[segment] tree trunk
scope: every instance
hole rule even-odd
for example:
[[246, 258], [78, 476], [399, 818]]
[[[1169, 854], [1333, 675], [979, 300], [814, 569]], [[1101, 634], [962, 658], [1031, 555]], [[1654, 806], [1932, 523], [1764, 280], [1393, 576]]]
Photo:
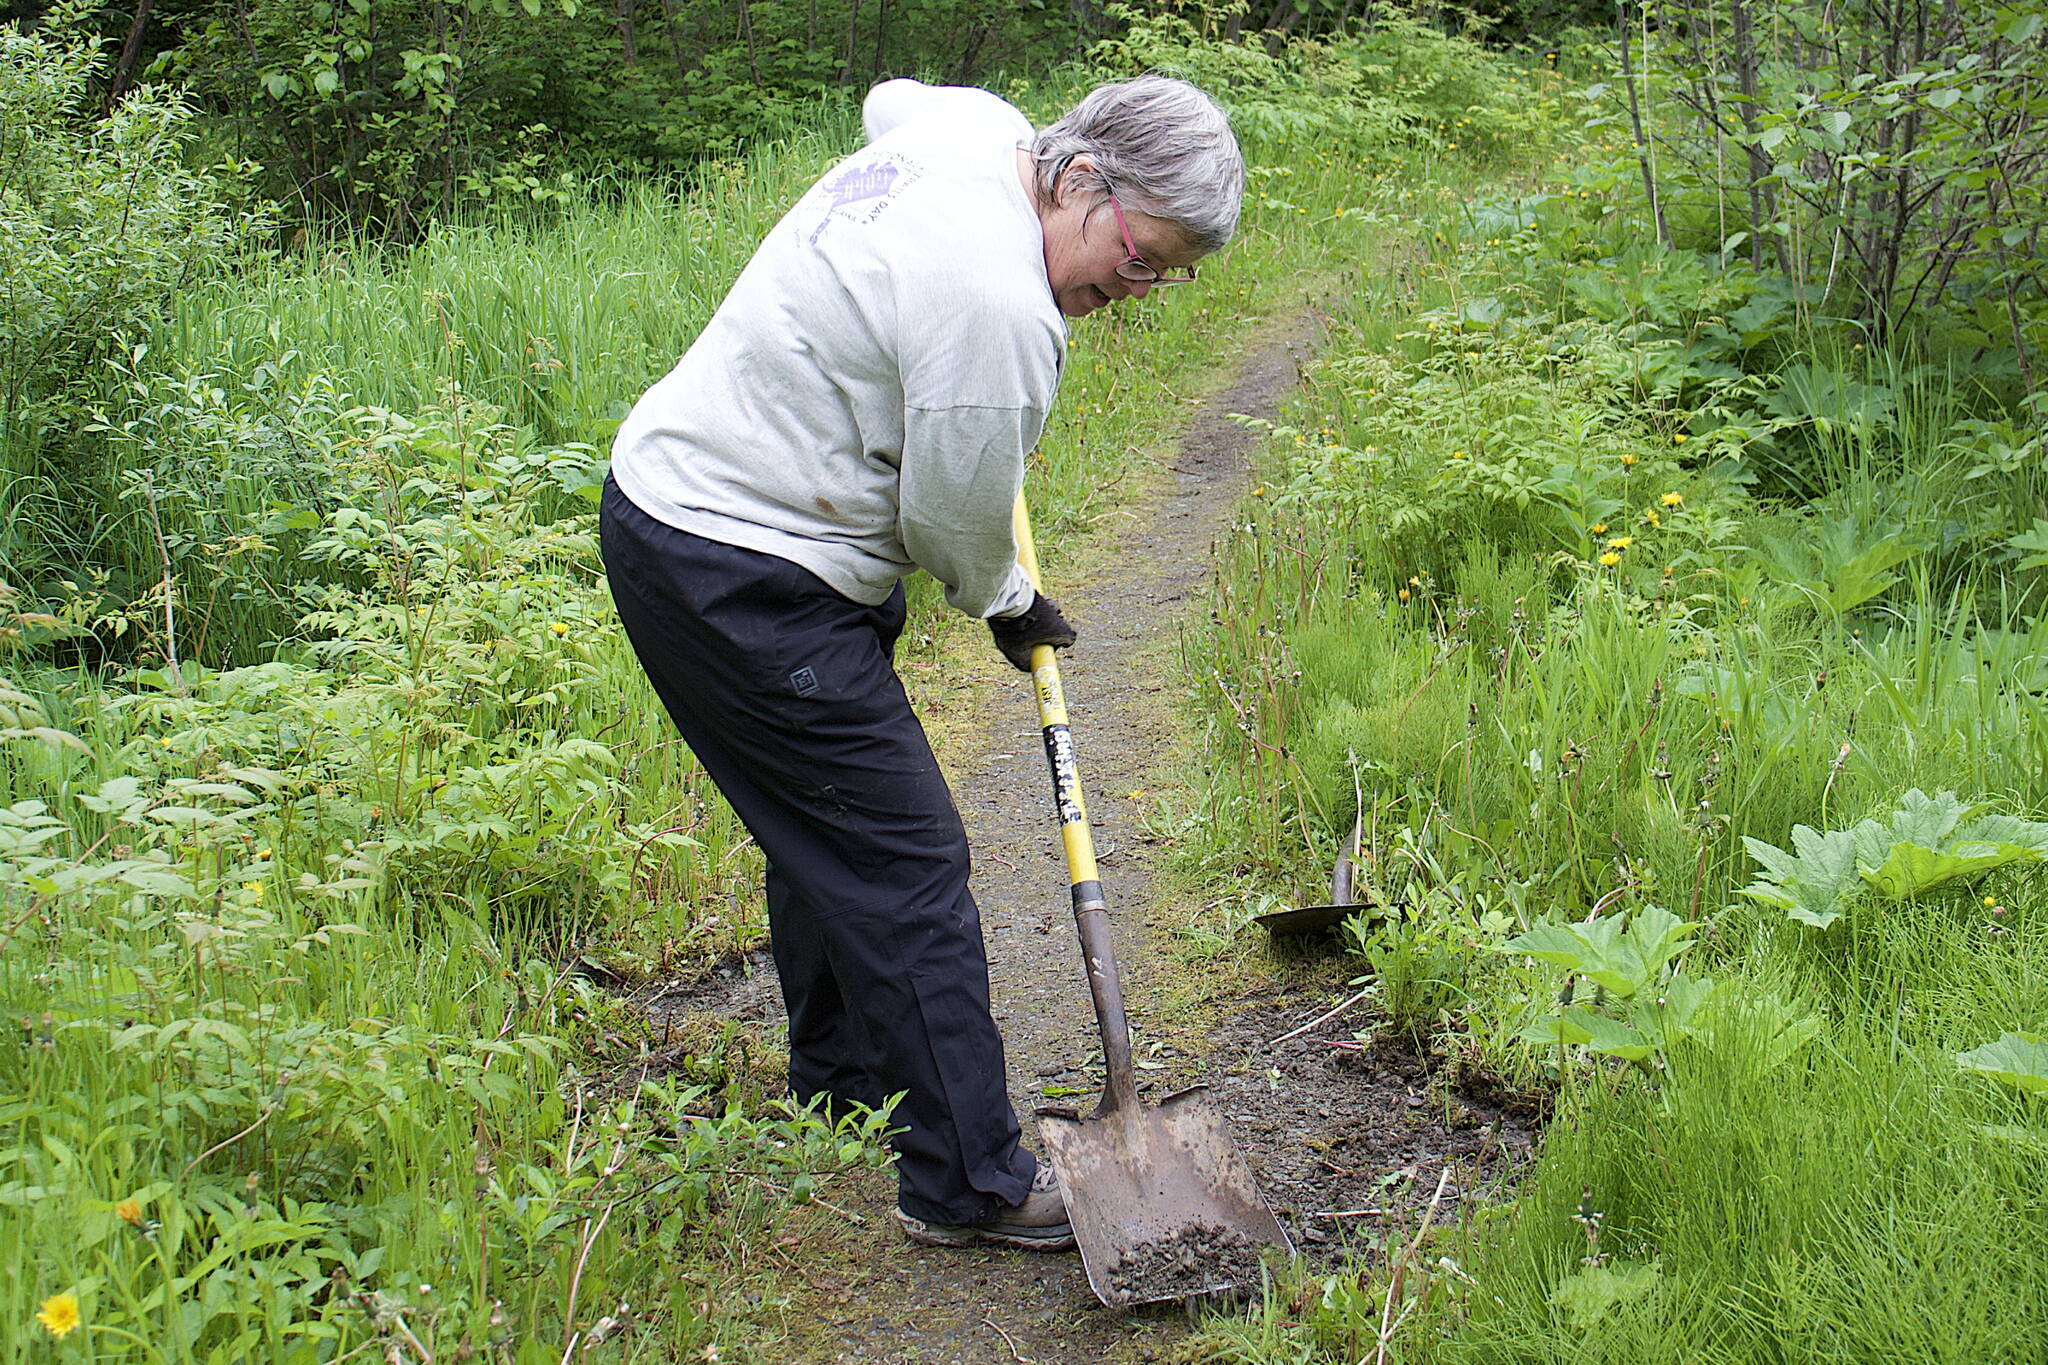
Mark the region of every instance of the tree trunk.
[[748, 57], [750, 74], [757, 87], [762, 83], [749, 0], [738, 0], [741, 25]]
[[1746, 186], [1751, 218], [1751, 263], [1757, 270], [1763, 267], [1764, 229], [1775, 217], [1774, 195], [1766, 181], [1773, 168], [1758, 143], [1758, 61], [1749, 0], [1731, 0], [1733, 56], [1740, 98], [1737, 103], [1743, 129], [1747, 169]]
[[661, 0], [664, 35], [674, 63], [679, 81], [685, 81], [691, 69], [691, 63], [685, 56], [681, 41], [677, 33], [673, 0]]
[[616, 0], [616, 21], [620, 44], [622, 65], [629, 67], [636, 66], [638, 57], [635, 27], [635, 16], [636, 0]]
[[154, 0], [137, 0], [129, 31], [124, 42], [111, 77], [105, 109], [110, 113], [129, 86], [140, 52], [145, 31]]

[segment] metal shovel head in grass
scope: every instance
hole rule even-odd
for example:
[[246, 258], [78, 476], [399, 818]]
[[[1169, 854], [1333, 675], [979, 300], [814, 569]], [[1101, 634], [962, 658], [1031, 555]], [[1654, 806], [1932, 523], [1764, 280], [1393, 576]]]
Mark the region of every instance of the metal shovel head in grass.
[[[1293, 1249], [1259, 1191], [1252, 1172], [1220, 1116], [1195, 1086], [1150, 1106], [1139, 1097], [1110, 929], [1053, 647], [1041, 645], [1032, 650], [1033, 675], [1077, 925], [1108, 1078], [1100, 1108], [1087, 1118], [1070, 1109], [1040, 1109], [1041, 1136], [1056, 1172], [1091, 1288], [1110, 1307], [1190, 1297], [1260, 1283], [1264, 1248]], [[1020, 562], [1036, 585], [1038, 574], [1025, 505], [1019, 497], [1015, 518]]]
[[1381, 908], [1370, 902], [1354, 902], [1356, 863], [1361, 851], [1363, 820], [1362, 813], [1355, 822], [1345, 850], [1339, 853], [1332, 874], [1329, 903], [1265, 913], [1254, 918], [1275, 938], [1303, 936], [1332, 928], [1354, 915], [1375, 913]]

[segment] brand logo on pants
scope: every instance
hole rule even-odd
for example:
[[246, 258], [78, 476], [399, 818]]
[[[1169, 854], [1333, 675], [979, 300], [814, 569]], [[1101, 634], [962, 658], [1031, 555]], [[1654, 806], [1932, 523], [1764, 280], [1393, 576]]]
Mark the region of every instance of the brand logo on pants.
[[801, 697], [807, 697], [816, 693], [820, 688], [820, 684], [812, 668], [807, 666], [797, 670], [789, 675], [789, 681], [796, 694]]

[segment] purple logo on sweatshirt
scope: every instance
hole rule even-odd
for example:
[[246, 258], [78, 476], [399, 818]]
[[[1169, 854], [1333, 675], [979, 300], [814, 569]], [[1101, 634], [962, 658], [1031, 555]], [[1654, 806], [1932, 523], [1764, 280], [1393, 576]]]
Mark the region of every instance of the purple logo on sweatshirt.
[[922, 177], [921, 168], [895, 153], [876, 153], [856, 164], [845, 166], [816, 188], [817, 220], [806, 236], [814, 246], [835, 219], [858, 227], [873, 223], [904, 189]]
[[835, 209], [863, 200], [882, 197], [889, 193], [900, 173], [895, 165], [884, 163], [879, 165], [857, 166], [849, 169], [825, 187]]

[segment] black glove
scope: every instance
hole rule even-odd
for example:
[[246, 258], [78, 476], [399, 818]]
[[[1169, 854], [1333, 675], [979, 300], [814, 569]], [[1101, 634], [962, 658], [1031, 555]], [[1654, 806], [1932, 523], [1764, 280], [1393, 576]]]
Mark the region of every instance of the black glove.
[[997, 647], [1019, 671], [1031, 672], [1031, 652], [1036, 645], [1045, 644], [1058, 648], [1072, 647], [1077, 638], [1075, 630], [1063, 617], [1056, 602], [1036, 592], [1030, 607], [1020, 615], [988, 618], [988, 624]]

